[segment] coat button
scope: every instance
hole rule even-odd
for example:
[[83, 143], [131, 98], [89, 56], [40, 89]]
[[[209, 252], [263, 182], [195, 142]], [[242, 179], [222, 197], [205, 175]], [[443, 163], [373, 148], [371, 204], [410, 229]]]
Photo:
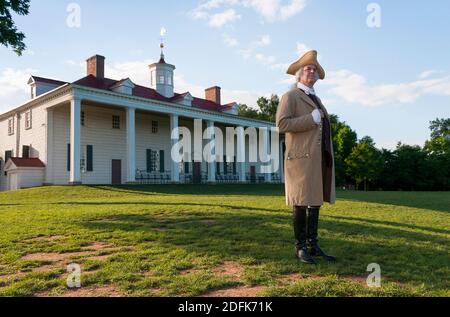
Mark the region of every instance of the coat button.
[[309, 154], [306, 154], [306, 157], [309, 157]]

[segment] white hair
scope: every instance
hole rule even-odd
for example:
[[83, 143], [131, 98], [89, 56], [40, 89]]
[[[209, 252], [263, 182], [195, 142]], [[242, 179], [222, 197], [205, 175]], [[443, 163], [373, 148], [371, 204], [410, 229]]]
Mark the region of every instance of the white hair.
[[[297, 85], [300, 80], [301, 76], [302, 77], [304, 69], [304, 67], [301, 67], [295, 74], [295, 82], [292, 86], [292, 89], [297, 88]], [[320, 79], [320, 76], [317, 69], [316, 68], [315, 75], [316, 81]]]

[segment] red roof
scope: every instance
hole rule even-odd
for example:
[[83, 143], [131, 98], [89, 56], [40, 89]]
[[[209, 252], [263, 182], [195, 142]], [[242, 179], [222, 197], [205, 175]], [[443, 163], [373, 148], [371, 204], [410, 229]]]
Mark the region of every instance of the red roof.
[[35, 76], [31, 76], [35, 82], [38, 82], [51, 84], [61, 86], [65, 84], [67, 84], [67, 82], [65, 82], [57, 80]]
[[[133, 96], [149, 99], [167, 102], [174, 102], [182, 97], [188, 93], [180, 94], [176, 94], [171, 98], [167, 98], [161, 95], [155, 90], [147, 87], [136, 85], [132, 92]], [[72, 83], [78, 85], [93, 88], [104, 90], [108, 90], [118, 82], [120, 82], [116, 80], [107, 78], [99, 78], [92, 75], [89, 75]], [[222, 108], [222, 106], [214, 102], [207, 100], [199, 98], [193, 98], [192, 105], [197, 108], [206, 109], [204, 110], [220, 111]]]
[[20, 158], [15, 157], [9, 159], [18, 167], [45, 167], [45, 165], [40, 159], [36, 158]]

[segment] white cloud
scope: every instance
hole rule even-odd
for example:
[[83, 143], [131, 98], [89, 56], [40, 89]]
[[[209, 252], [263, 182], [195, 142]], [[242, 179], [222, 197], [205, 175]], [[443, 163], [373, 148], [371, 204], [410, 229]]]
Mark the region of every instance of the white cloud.
[[194, 20], [203, 19], [208, 20], [208, 26], [215, 28], [221, 28], [227, 24], [235, 21], [241, 19], [241, 16], [233, 9], [228, 9], [219, 13], [215, 13], [213, 14], [209, 12], [197, 9], [188, 13]]
[[136, 61], [116, 62], [110, 66], [106, 63], [105, 70], [105, 75], [106, 77], [118, 80], [123, 79], [129, 77], [134, 83], [145, 86], [150, 86], [150, 71], [148, 67], [151, 64], [155, 62], [155, 61], [151, 59], [146, 59], [148, 60]]
[[7, 68], [0, 72], [0, 113], [3, 113], [16, 107], [27, 101], [30, 97], [30, 89], [27, 83], [31, 75], [39, 72], [34, 69], [26, 68], [28, 69], [18, 70], [11, 68]]
[[419, 79], [424, 79], [434, 76], [432, 75], [436, 75], [442, 73], [442, 71], [431, 70], [427, 70], [423, 72], [419, 75]]
[[271, 43], [271, 37], [268, 35], [263, 35], [255, 42], [255, 46], [269, 46]]
[[231, 9], [230, 9], [220, 13], [211, 15], [209, 19], [209, 23], [208, 24], [212, 27], [219, 28], [223, 26], [229, 22], [232, 22], [241, 18], [241, 16], [237, 14], [235, 10]]
[[[276, 0], [210, 0], [204, 2], [188, 13], [189, 16], [194, 19], [209, 19], [209, 26], [214, 26], [217, 24], [212, 23], [212, 19], [216, 14], [211, 13], [211, 11], [218, 10], [224, 7], [234, 7], [247, 8], [251, 9], [263, 17], [264, 20], [272, 23], [278, 21], [284, 21], [300, 13], [306, 7], [306, 0], [292, 0], [288, 1]], [[221, 26], [222, 26], [229, 22], [233, 22], [239, 18], [229, 18], [222, 23], [216, 23]], [[235, 11], [233, 16], [241, 18]], [[224, 17], [214, 17], [222, 21]], [[228, 10], [218, 14], [223, 15]], [[227, 15], [232, 15], [229, 11]]]
[[259, 53], [255, 55], [256, 60], [260, 62], [265, 65], [268, 65], [270, 68], [275, 63], [276, 59], [274, 56], [267, 56]]
[[348, 70], [330, 71], [327, 78], [322, 84], [330, 86], [328, 93], [339, 97], [348, 102], [370, 107], [388, 104], [409, 103], [416, 101], [419, 97], [429, 94], [443, 95], [450, 96], [450, 76], [433, 79], [426, 79], [402, 83], [388, 84], [374, 84], [368, 83], [367, 79], [363, 76], [352, 72]]
[[269, 22], [284, 21], [296, 15], [301, 12], [305, 8], [306, 4], [306, 0], [292, 0], [288, 2], [287, 1], [273, 0], [243, 0], [241, 2], [244, 7], [249, 7], [253, 9]]
[[307, 46], [307, 45], [303, 43], [298, 43], [297, 41], [296, 46], [296, 51], [297, 55], [301, 56], [305, 54], [307, 52], [311, 50], [311, 48]]
[[223, 39], [226, 45], [230, 47], [235, 47], [239, 45], [239, 44], [238, 40], [234, 38], [229, 36], [226, 34], [224, 34], [223, 37]]

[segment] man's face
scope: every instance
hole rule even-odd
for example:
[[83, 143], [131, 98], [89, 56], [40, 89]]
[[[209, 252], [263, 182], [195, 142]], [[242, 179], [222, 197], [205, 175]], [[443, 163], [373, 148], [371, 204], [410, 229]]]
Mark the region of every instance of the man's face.
[[317, 67], [314, 65], [308, 65], [303, 68], [303, 72], [301, 78], [300, 77], [300, 82], [309, 87], [313, 87], [317, 80], [316, 74], [317, 70]]

